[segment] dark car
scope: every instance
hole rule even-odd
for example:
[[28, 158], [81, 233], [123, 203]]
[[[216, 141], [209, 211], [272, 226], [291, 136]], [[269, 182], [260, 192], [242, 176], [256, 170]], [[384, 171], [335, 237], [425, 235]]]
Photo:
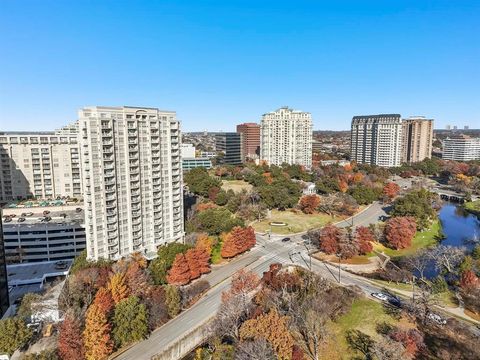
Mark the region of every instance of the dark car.
[[76, 212], [81, 212], [82, 210], [82, 208], [76, 208]]
[[396, 307], [401, 307], [402, 304], [401, 303], [400, 299], [391, 296], [390, 298], [389, 296], [388, 302], [392, 305]]
[[291, 240], [291, 238], [287, 237], [285, 238], [284, 238], [280, 241], [284, 242], [287, 242]]
[[49, 210], [45, 210], [44, 212], [43, 210], [43, 215], [47, 215], [51, 213], [50, 212]]
[[10, 222], [13, 220], [9, 217], [4, 217], [4, 220], [2, 220], [6, 223]]
[[20, 217], [20, 219], [19, 217], [17, 221], [20, 222], [24, 222], [25, 221], [25, 217]]

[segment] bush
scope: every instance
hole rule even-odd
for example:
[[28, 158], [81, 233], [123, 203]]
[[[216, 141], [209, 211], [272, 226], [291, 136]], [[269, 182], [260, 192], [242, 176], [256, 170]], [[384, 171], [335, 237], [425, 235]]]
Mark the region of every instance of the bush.
[[180, 293], [181, 301], [181, 307], [185, 309], [189, 307], [198, 300], [198, 298], [210, 288], [209, 282], [205, 280], [199, 280], [190, 285], [185, 287], [181, 289]]

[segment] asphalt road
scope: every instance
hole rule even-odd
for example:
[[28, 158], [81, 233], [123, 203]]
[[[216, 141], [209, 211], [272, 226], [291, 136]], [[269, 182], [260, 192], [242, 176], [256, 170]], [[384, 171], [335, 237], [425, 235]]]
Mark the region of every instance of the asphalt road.
[[[303, 244], [301, 235], [290, 236], [291, 240], [287, 242], [281, 242], [283, 236], [273, 235], [271, 239], [265, 236], [257, 235], [257, 246], [249, 252], [226, 265], [214, 268], [211, 273], [204, 277], [213, 286], [198, 302], [152, 333], [149, 338], [136, 344], [118, 356], [117, 360], [148, 360], [186, 335], [193, 329], [205, 323], [213, 317], [218, 310], [221, 302], [221, 293], [229, 287], [232, 275], [240, 269], [244, 268], [255, 272], [260, 275], [267, 270], [272, 263], [294, 264], [309, 268], [311, 260], [311, 269], [328, 280], [338, 283], [339, 277], [338, 267], [324, 263], [318, 260], [309, 258], [307, 248]], [[343, 227], [352, 226], [352, 219], [354, 226], [366, 225], [378, 222], [386, 214], [382, 204], [377, 202], [351, 219], [338, 224]], [[341, 284], [346, 285], [358, 286], [367, 296], [374, 292], [378, 292], [382, 289], [373, 285], [364, 278], [341, 270]], [[407, 179], [398, 179], [397, 183], [401, 188], [405, 186], [409, 187], [412, 183]]]

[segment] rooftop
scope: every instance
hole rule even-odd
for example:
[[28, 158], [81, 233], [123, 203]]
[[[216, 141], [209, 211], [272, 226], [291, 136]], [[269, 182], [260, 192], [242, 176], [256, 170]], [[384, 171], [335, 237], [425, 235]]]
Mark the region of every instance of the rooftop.
[[70, 269], [73, 260], [65, 260], [64, 262], [67, 266], [59, 268], [58, 261], [20, 264], [7, 265], [8, 283], [9, 286], [21, 286], [26, 285], [41, 284], [48, 278], [62, 276], [66, 276]]

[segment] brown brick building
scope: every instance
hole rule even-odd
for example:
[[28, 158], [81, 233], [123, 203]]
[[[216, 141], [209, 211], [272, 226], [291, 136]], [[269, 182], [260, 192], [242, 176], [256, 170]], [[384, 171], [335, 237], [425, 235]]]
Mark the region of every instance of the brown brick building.
[[245, 123], [237, 125], [237, 133], [243, 134], [242, 140], [242, 144], [243, 152], [245, 158], [252, 158], [250, 159], [258, 158], [260, 151], [260, 125], [255, 123]]

